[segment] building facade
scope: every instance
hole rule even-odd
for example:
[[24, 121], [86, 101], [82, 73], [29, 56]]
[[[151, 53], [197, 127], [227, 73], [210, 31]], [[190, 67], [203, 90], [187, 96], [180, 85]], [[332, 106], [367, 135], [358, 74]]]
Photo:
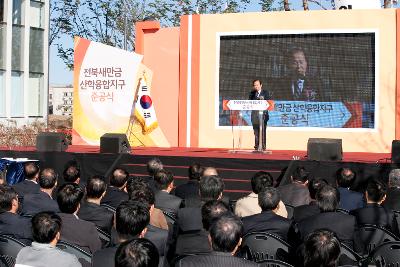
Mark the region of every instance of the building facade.
[[49, 114], [65, 116], [72, 116], [73, 106], [73, 88], [70, 84], [70, 86], [50, 86], [49, 91]]
[[15, 120], [19, 126], [35, 120], [46, 120], [48, 112], [48, 49], [49, 11], [49, 0], [0, 0], [0, 124], [10, 120]]

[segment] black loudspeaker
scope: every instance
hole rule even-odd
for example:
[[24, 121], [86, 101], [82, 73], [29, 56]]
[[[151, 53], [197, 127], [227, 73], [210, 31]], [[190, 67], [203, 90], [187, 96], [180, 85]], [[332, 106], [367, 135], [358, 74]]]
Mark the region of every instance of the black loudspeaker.
[[327, 161], [342, 161], [342, 139], [315, 138], [309, 138], [307, 146], [308, 160]]
[[36, 150], [40, 152], [61, 152], [65, 151], [68, 147], [68, 142], [66, 138], [65, 134], [61, 133], [51, 132], [42, 132], [37, 135], [36, 140]]
[[129, 142], [126, 135], [125, 134], [113, 133], [107, 133], [100, 137], [100, 153], [128, 153], [132, 150], [131, 149]]
[[400, 140], [393, 140], [392, 143], [391, 155], [391, 159], [393, 163], [400, 163]]

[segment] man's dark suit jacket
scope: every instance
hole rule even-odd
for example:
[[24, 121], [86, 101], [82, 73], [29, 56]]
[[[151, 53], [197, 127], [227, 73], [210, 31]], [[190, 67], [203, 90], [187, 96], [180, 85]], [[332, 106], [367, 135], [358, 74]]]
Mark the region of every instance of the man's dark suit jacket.
[[354, 234], [356, 230], [356, 220], [354, 216], [345, 214], [340, 212], [322, 212], [324, 213], [317, 214], [300, 221], [297, 225], [300, 234], [300, 238], [303, 242], [307, 235], [315, 230], [320, 229], [327, 229], [333, 231], [337, 236], [340, 241], [343, 242], [352, 248], [354, 247]]
[[149, 224], [147, 227], [147, 231], [144, 237], [145, 238], [149, 240], [157, 247], [160, 257], [166, 256], [168, 247], [167, 248], [168, 236], [168, 231], [164, 229], [159, 228]]
[[23, 217], [17, 214], [14, 214], [10, 212], [4, 212], [0, 214], [0, 234], [12, 236], [29, 246], [32, 241], [31, 223], [30, 219]]
[[160, 209], [163, 211], [174, 214], [176, 216], [182, 201], [182, 199], [173, 195], [172, 195], [167, 192], [160, 190], [158, 190], [155, 194], [155, 207]]
[[36, 193], [40, 191], [40, 188], [38, 184], [30, 180], [23, 180], [23, 181], [14, 185], [13, 186], [13, 187], [16, 191], [20, 197], [26, 195], [24, 194]]
[[340, 199], [339, 208], [349, 211], [356, 209], [361, 208], [365, 206], [363, 195], [362, 193], [350, 190], [351, 189], [341, 187], [337, 187], [340, 194]]
[[94, 223], [89, 222], [79, 219], [73, 214], [59, 213], [59, 215], [62, 219], [61, 240], [74, 244], [89, 252], [89, 253], [93, 253], [101, 248], [101, 243], [96, 227]]
[[39, 190], [37, 193], [28, 194], [24, 195], [24, 197], [22, 206], [22, 214], [25, 214], [34, 215], [37, 213], [45, 211], [59, 212], [59, 208], [57, 202], [53, 199], [46, 193]]
[[197, 196], [199, 193], [199, 182], [196, 180], [190, 180], [185, 184], [183, 184], [176, 187], [174, 193], [177, 197], [179, 197], [183, 199], [185, 199], [189, 197]]
[[95, 252], [92, 257], [92, 267], [114, 267], [115, 263], [114, 259], [118, 246], [117, 244], [116, 246], [105, 248]]
[[390, 210], [393, 210], [400, 211], [400, 188], [392, 187], [387, 190], [386, 198], [383, 204], [383, 206]]
[[[271, 99], [270, 94], [267, 90], [261, 89], [260, 94], [257, 98], [257, 92], [256, 90], [252, 90], [249, 95], [249, 100], [258, 100], [262, 99], [263, 100], [269, 100]], [[252, 111], [251, 116], [252, 125], [259, 125], [259, 119], [258, 114], [259, 116], [259, 111]], [[267, 110], [263, 111], [263, 119], [265, 124], [267, 123], [269, 119], [269, 115]]]
[[114, 213], [103, 207], [94, 203], [93, 203], [86, 201], [82, 202], [79, 210], [77, 215], [80, 219], [94, 223], [94, 224], [102, 230], [110, 234], [113, 223]]
[[363, 208], [352, 210], [350, 214], [355, 216], [358, 225], [371, 224], [383, 227], [387, 229], [398, 236], [399, 236], [399, 228], [396, 220], [392, 211], [385, 208], [375, 203], [369, 203]]
[[311, 200], [307, 186], [295, 182], [277, 187], [280, 194], [281, 199], [284, 203], [295, 207], [308, 204], [312, 201]]
[[315, 201], [313, 201], [309, 203], [311, 204], [299, 206], [294, 208], [293, 216], [292, 218], [295, 222], [299, 222], [306, 218], [320, 213], [320, 210], [318, 206]]
[[312, 76], [303, 77], [304, 81], [302, 93], [298, 99], [293, 93], [293, 87], [297, 82], [297, 78], [286, 77], [276, 82], [274, 86], [274, 90], [272, 98], [275, 100], [298, 101], [325, 101], [321, 95], [322, 87], [322, 82], [319, 78]]
[[291, 220], [280, 216], [271, 211], [263, 211], [259, 214], [248, 216], [242, 218], [243, 226], [244, 228], [243, 235], [254, 232], [266, 232], [274, 234], [279, 236], [286, 241], [288, 238], [288, 234], [291, 224]]
[[257, 263], [243, 259], [233, 256], [229, 253], [221, 252], [213, 252], [207, 255], [198, 255], [186, 257], [179, 261], [179, 266], [184, 267], [199, 267], [220, 266], [238, 267], [247, 266], [260, 266]]
[[104, 197], [101, 201], [101, 204], [106, 204], [115, 208], [116, 209], [119, 205], [120, 203], [129, 199], [129, 197], [127, 193], [123, 191], [118, 188], [113, 186], [109, 186]]

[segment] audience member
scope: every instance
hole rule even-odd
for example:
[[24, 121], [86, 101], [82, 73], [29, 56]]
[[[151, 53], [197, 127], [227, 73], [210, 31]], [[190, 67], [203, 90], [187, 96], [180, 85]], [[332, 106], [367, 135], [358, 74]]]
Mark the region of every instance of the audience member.
[[[252, 215], [261, 213], [261, 208], [258, 204], [258, 193], [264, 189], [268, 187], [273, 187], [273, 178], [270, 173], [262, 171], [255, 173], [251, 180], [252, 193], [240, 199], [236, 202], [235, 209], [235, 214], [240, 217], [244, 217]], [[276, 214], [286, 218], [288, 216], [286, 208], [283, 202], [281, 200], [278, 206], [278, 210], [276, 210]]]
[[201, 175], [202, 177], [205, 176], [218, 176], [219, 174], [216, 168], [212, 167], [205, 167], [203, 170], [203, 171]]
[[316, 192], [324, 186], [329, 184], [328, 183], [325, 179], [311, 179], [309, 183], [308, 184], [308, 188], [311, 200], [311, 202], [307, 205], [302, 205], [294, 208], [293, 217], [292, 219], [296, 222], [298, 222], [310, 216], [320, 213], [320, 210], [317, 204], [316, 199]]
[[60, 238], [60, 233], [62, 225], [61, 217], [52, 212], [42, 212], [35, 215], [32, 219], [32, 232], [34, 241], [30, 246], [22, 248], [18, 254], [16, 260], [16, 266], [22, 265], [25, 266], [31, 266], [52, 267], [56, 266], [65, 267], [79, 267], [81, 265], [76, 256], [72, 254], [63, 251], [56, 247], [57, 243]]
[[11, 187], [7, 185], [0, 185], [0, 234], [12, 236], [26, 244], [30, 244], [32, 240], [31, 225], [30, 220], [19, 215], [17, 213], [19, 207], [18, 196], [15, 190]]
[[147, 162], [147, 171], [149, 176], [147, 180], [150, 186], [153, 191], [157, 191], [156, 187], [156, 183], [154, 177], [157, 172], [163, 169], [163, 165], [160, 159], [158, 158], [154, 158]]
[[114, 213], [106, 208], [101, 206], [100, 205], [102, 199], [105, 195], [107, 187], [106, 183], [104, 181], [104, 177], [95, 175], [88, 180], [86, 186], [86, 199], [81, 203], [80, 208], [77, 214], [80, 219], [94, 223], [97, 227], [106, 232], [110, 234], [113, 223]]
[[288, 234], [291, 224], [291, 220], [283, 217], [276, 214], [276, 212], [279, 208], [280, 198], [279, 193], [276, 188], [270, 187], [264, 189], [258, 193], [258, 203], [261, 208], [262, 212], [260, 213], [242, 218], [244, 231], [243, 230], [244, 235], [254, 232], [268, 232], [276, 235], [280, 237], [285, 240], [289, 239], [288, 238]]
[[339, 190], [340, 198], [339, 208], [344, 209], [350, 211], [355, 209], [364, 207], [364, 201], [363, 196], [361, 193], [354, 191], [350, 189], [354, 182], [356, 177], [355, 173], [351, 169], [347, 168], [342, 168], [339, 172], [337, 176], [338, 192]]
[[117, 250], [117, 246], [121, 243], [130, 240], [134, 238], [142, 238], [146, 233], [150, 218], [150, 213], [147, 205], [136, 201], [132, 201], [128, 200], [121, 203], [117, 208], [115, 216], [115, 228], [117, 232], [117, 241], [115, 245], [111, 247], [103, 249], [98, 251], [93, 254], [92, 263], [92, 267], [114, 267], [114, 257]]
[[208, 233], [210, 227], [214, 220], [225, 214], [231, 214], [231, 212], [228, 207], [223, 201], [219, 200], [211, 200], [204, 203], [204, 204], [201, 209], [203, 230], [204, 229]]
[[33, 193], [37, 193], [40, 189], [39, 184], [38, 186], [37, 181], [39, 176], [40, 170], [38, 166], [35, 162], [28, 162], [24, 164], [24, 174], [25, 180], [14, 185], [13, 186], [19, 197], [23, 197], [26, 194]]
[[26, 194], [24, 197], [22, 207], [22, 214], [33, 215], [40, 212], [45, 211], [59, 212], [59, 208], [57, 203], [52, 197], [53, 192], [57, 185], [58, 180], [58, 176], [54, 170], [49, 168], [45, 168], [41, 173], [39, 177], [39, 182], [40, 190], [35, 193]]
[[235, 217], [236, 216], [223, 215], [212, 223], [209, 230], [209, 239], [213, 250], [210, 254], [185, 257], [180, 261], [179, 266], [185, 267], [186, 266], [229, 266], [233, 267], [240, 266], [259, 266], [258, 264], [233, 256], [241, 244], [242, 239], [241, 238], [243, 231], [243, 226], [239, 218]]
[[155, 181], [157, 190], [155, 193], [155, 206], [163, 211], [168, 213], [175, 217], [176, 217], [177, 213], [182, 201], [182, 199], [171, 194], [170, 193], [174, 186], [174, 178], [172, 173], [168, 171], [164, 170], [159, 170], [154, 176]]
[[81, 180], [80, 177], [80, 170], [78, 166], [76, 165], [67, 165], [63, 172], [63, 176], [65, 183], [74, 183], [79, 185]]
[[321, 213], [308, 217], [298, 223], [297, 225], [300, 235], [301, 240], [304, 240], [307, 235], [315, 230], [324, 228], [334, 232], [341, 242], [345, 243], [352, 248], [354, 247], [354, 235], [356, 228], [356, 220], [354, 216], [342, 213], [336, 211], [339, 201], [339, 194], [337, 189], [329, 185], [326, 185], [317, 192], [316, 197], [317, 204], [320, 209]]
[[395, 234], [399, 236], [399, 231], [397, 221], [392, 211], [387, 209], [380, 204], [385, 201], [386, 195], [386, 185], [381, 181], [375, 179], [368, 182], [367, 188], [365, 193], [365, 197], [367, 201], [366, 207], [353, 210], [349, 213], [355, 216], [358, 225], [370, 224], [380, 226], [385, 228], [389, 230]]
[[302, 167], [297, 167], [291, 177], [291, 183], [277, 187], [280, 193], [281, 199], [284, 204], [290, 205], [295, 207], [308, 204], [311, 200], [309, 194], [307, 186], [308, 182], [308, 174], [306, 170]]
[[121, 168], [117, 168], [115, 169], [114, 169], [110, 177], [110, 187], [109, 185], [107, 189], [105, 195], [101, 201], [101, 204], [105, 204], [110, 206], [114, 208], [117, 208], [120, 203], [124, 201], [128, 200], [128, 195], [125, 191], [125, 187], [129, 176], [129, 174], [125, 169]]
[[308, 235], [305, 241], [304, 248], [304, 267], [336, 267], [339, 259], [341, 249], [339, 240], [335, 237], [334, 233], [327, 230], [320, 229], [313, 232]]
[[101, 247], [101, 243], [99, 237], [95, 224], [90, 222], [79, 219], [77, 215], [80, 207], [80, 203], [84, 194], [82, 189], [76, 183], [66, 183], [59, 188], [57, 196], [57, 200], [61, 213], [58, 215], [62, 218], [63, 226], [61, 232], [61, 240], [74, 244], [91, 253], [93, 253]]
[[388, 184], [389, 188], [387, 191], [387, 195], [385, 201], [383, 202], [383, 206], [390, 210], [393, 210], [400, 211], [400, 169], [394, 169], [390, 171], [389, 176]]
[[159, 258], [157, 250], [153, 243], [146, 239], [132, 239], [134, 240], [127, 241], [121, 244], [118, 248], [116, 252], [115, 259], [115, 267], [157, 267], [159, 263]]
[[194, 195], [198, 195], [199, 185], [199, 181], [201, 177], [201, 175], [203, 171], [203, 167], [199, 164], [192, 164], [188, 169], [188, 176], [189, 180], [187, 183], [177, 186], [174, 192], [175, 195], [180, 198], [185, 199]]

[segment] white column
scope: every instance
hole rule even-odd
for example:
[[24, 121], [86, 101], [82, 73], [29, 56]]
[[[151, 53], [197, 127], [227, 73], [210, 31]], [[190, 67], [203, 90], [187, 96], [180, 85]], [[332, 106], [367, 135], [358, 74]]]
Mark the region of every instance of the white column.
[[6, 15], [6, 49], [5, 53], [6, 57], [6, 61], [5, 70], [6, 68], [5, 77], [5, 94], [6, 102], [5, 100], [6, 110], [6, 117], [9, 118], [11, 117], [11, 107], [10, 102], [11, 104], [11, 67], [12, 45], [12, 0], [5, 0], [7, 12]]

